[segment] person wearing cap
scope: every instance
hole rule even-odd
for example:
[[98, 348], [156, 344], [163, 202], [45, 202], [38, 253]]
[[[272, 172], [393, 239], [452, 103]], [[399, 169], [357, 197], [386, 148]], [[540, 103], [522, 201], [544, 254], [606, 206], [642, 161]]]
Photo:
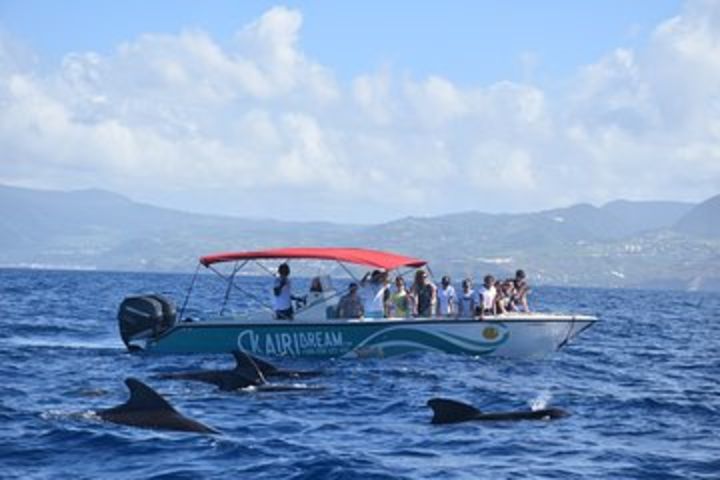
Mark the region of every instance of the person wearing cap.
[[356, 282], [351, 282], [348, 288], [348, 293], [342, 296], [338, 302], [337, 313], [338, 318], [362, 318], [364, 313], [363, 303], [358, 294], [358, 286]]

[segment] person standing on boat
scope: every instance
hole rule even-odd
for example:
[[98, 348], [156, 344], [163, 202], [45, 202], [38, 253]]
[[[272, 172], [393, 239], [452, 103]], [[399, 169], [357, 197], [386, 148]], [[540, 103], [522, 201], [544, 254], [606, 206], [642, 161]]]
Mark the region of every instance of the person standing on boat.
[[500, 314], [502, 314], [515, 311], [515, 306], [513, 302], [516, 294], [514, 287], [514, 283], [512, 279], [508, 279], [502, 282], [498, 282], [496, 285], [497, 294], [495, 302], [496, 304], [496, 311]]
[[293, 311], [292, 302], [293, 298], [291, 291], [291, 282], [289, 278], [290, 272], [290, 268], [287, 263], [283, 263], [278, 268], [278, 274], [275, 280], [273, 289], [274, 299], [274, 307], [276, 318], [280, 320], [293, 320]]
[[475, 314], [476, 308], [480, 303], [478, 292], [473, 287], [471, 279], [467, 278], [462, 281], [462, 291], [459, 296], [458, 301], [458, 318], [472, 318]]
[[418, 317], [432, 317], [435, 313], [437, 301], [437, 289], [434, 284], [427, 279], [427, 272], [422, 270], [418, 270], [415, 275], [415, 281], [411, 287], [410, 291], [414, 304], [414, 314]]
[[403, 276], [397, 276], [395, 280], [395, 290], [390, 295], [388, 317], [395, 317], [404, 318], [409, 316], [410, 310], [410, 300], [409, 295], [405, 286], [405, 282]]
[[496, 281], [492, 275], [486, 275], [484, 278], [484, 283], [480, 293], [482, 303], [481, 304], [481, 308], [480, 317], [487, 314], [496, 315], [496, 302], [495, 302], [497, 291], [494, 285]]
[[358, 285], [352, 281], [348, 288], [348, 293], [342, 296], [338, 302], [337, 313], [338, 318], [362, 318], [364, 314], [363, 302], [358, 295]]
[[516, 272], [515, 278], [513, 282], [515, 291], [512, 302], [514, 309], [518, 311], [530, 312], [527, 297], [530, 291], [529, 287], [526, 280], [526, 274], [522, 269], [518, 269]]
[[375, 270], [370, 275], [369, 271], [362, 279], [360, 283], [362, 290], [362, 296], [364, 304], [364, 314], [366, 318], [382, 318], [386, 316], [388, 302], [390, 295], [389, 287], [387, 283], [387, 272]]
[[443, 317], [447, 317], [454, 316], [457, 311], [457, 301], [456, 292], [450, 280], [450, 276], [443, 276], [441, 280], [441, 285], [437, 292], [438, 316]]

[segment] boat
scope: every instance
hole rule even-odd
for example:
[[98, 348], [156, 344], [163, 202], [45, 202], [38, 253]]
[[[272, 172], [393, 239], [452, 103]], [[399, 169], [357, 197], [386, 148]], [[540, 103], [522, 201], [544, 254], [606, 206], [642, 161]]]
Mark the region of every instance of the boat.
[[[338, 300], [347, 289], [336, 289], [328, 275], [319, 278], [322, 288], [309, 294], [304, 305], [296, 305], [294, 319], [277, 319], [271, 307], [244, 312], [221, 312], [199, 320], [182, 319], [196, 280], [204, 267], [219, 276], [226, 284], [223, 306], [236, 290], [249, 295], [237, 281], [239, 272], [249, 264], [260, 264], [269, 274], [274, 272], [264, 264], [271, 262], [309, 261], [336, 262], [350, 276], [357, 278], [350, 267], [386, 271], [404, 276], [418, 269], [430, 270], [424, 260], [388, 252], [358, 248], [320, 248], [302, 247], [210, 254], [200, 258], [187, 295], [179, 313], [171, 300], [156, 294], [128, 296], [119, 307], [118, 318], [121, 337], [129, 350], [163, 353], [217, 353], [243, 351], [258, 357], [336, 358], [385, 357], [419, 351], [430, 351], [478, 356], [528, 357], [547, 354], [559, 350], [599, 320], [589, 315], [545, 313], [509, 313], [475, 318], [419, 317], [403, 318], [336, 318]], [[269, 280], [267, 290], [270, 299], [273, 280]], [[221, 265], [232, 266], [229, 272], [222, 271]]]

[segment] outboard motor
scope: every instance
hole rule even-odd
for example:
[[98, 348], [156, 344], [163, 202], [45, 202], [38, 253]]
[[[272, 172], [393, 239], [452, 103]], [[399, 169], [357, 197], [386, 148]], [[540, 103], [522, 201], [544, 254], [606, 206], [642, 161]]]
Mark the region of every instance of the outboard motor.
[[158, 294], [146, 294], [126, 297], [119, 307], [118, 318], [120, 334], [123, 341], [129, 350], [136, 350], [140, 348], [130, 342], [137, 340], [155, 337], [172, 327], [175, 323], [177, 315], [175, 305], [167, 298]]

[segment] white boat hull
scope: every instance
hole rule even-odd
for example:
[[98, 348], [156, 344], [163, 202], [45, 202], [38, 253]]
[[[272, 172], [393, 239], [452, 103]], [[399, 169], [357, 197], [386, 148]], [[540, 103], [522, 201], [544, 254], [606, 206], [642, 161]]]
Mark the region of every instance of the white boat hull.
[[597, 317], [581, 315], [525, 314], [506, 314], [482, 319], [441, 319], [437, 318], [409, 319], [321, 320], [303, 319], [283, 321], [266, 318], [240, 319], [226, 318], [177, 324], [159, 336], [144, 339], [135, 343], [135, 347], [149, 351], [173, 353], [216, 353], [243, 350], [260, 357], [322, 357], [326, 358], [374, 356], [383, 357], [424, 350], [469, 355], [493, 355], [509, 357], [529, 357], [548, 354], [559, 349], [597, 321]]

